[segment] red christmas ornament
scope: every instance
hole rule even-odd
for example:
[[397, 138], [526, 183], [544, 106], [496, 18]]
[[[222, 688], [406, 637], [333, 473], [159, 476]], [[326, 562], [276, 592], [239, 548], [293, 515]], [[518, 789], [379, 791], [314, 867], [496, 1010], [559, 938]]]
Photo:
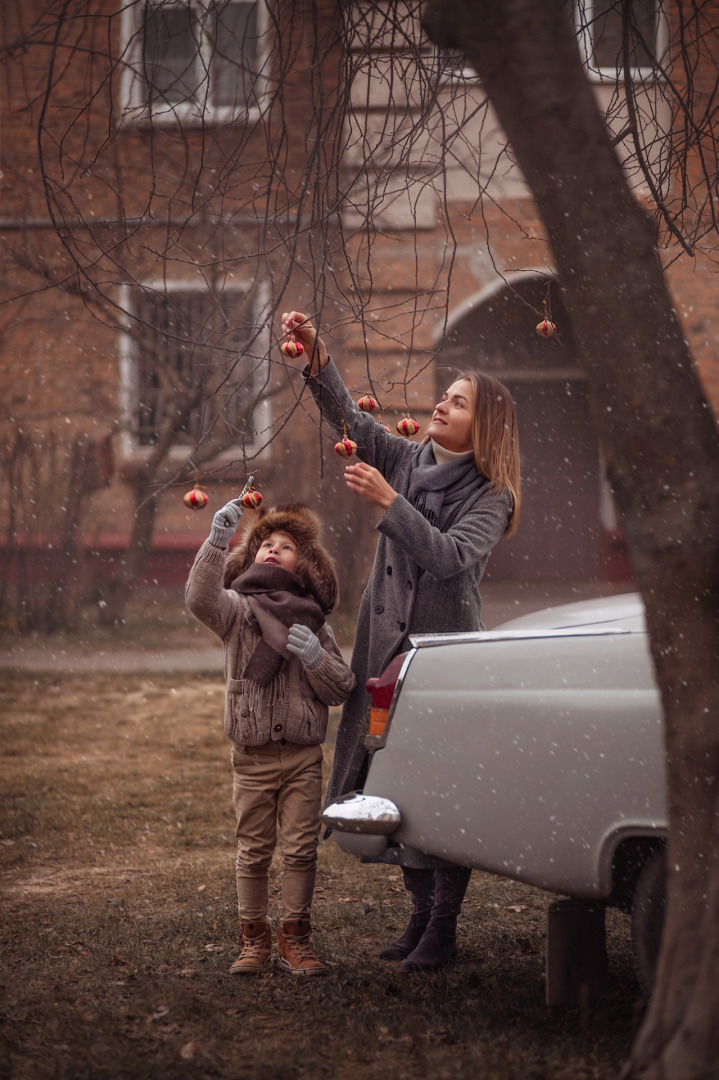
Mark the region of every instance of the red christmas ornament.
[[351, 440], [347, 435], [346, 424], [343, 420], [343, 436], [341, 440], [336, 443], [334, 449], [337, 454], [343, 457], [348, 458], [352, 456], [358, 449], [356, 441]]
[[414, 436], [419, 430], [419, 424], [408, 414], [397, 423], [396, 428], [399, 433], [408, 437]]
[[547, 338], [551, 336], [555, 333], [557, 328], [555, 324], [549, 320], [546, 315], [536, 326], [536, 333], [540, 336]]
[[303, 354], [304, 350], [303, 345], [298, 341], [293, 338], [291, 338], [283, 343], [281, 349], [287, 357], [294, 358]]
[[377, 407], [377, 402], [371, 395], [367, 394], [360, 398], [357, 404], [360, 411], [365, 412], [370, 414], [374, 412]]
[[251, 509], [257, 509], [261, 504], [263, 497], [261, 493], [252, 487], [241, 496], [241, 501], [246, 508]]
[[334, 448], [336, 453], [346, 458], [351, 457], [357, 450], [357, 443], [349, 438], [345, 437], [336, 443]]
[[390, 427], [385, 424], [384, 424], [379, 421], [377, 421], [380, 427], [389, 434], [392, 434]]
[[185, 494], [183, 500], [186, 506], [194, 510], [204, 509], [209, 500], [207, 495], [203, 487], [196, 483], [193, 489]]

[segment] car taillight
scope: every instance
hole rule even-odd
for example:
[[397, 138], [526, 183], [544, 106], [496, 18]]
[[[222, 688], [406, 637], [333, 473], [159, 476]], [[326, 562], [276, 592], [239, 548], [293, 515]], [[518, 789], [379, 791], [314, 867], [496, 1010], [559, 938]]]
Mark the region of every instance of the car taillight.
[[369, 679], [366, 685], [367, 690], [371, 696], [371, 702], [369, 722], [369, 736], [383, 736], [384, 734], [395, 689], [407, 653], [401, 653], [394, 657], [379, 677]]

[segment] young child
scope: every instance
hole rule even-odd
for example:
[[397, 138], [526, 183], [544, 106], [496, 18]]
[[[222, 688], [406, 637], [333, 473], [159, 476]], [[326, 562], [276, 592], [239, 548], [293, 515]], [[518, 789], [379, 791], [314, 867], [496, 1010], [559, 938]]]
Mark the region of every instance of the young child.
[[322, 785], [322, 747], [328, 720], [328, 706], [340, 705], [354, 688], [354, 677], [343, 659], [325, 618], [337, 601], [338, 585], [334, 562], [320, 541], [321, 528], [317, 515], [305, 505], [284, 505], [257, 514], [237, 547], [226, 558], [226, 551], [242, 514], [242, 505], [235, 499], [215, 514], [210, 534], [198, 552], [186, 585], [186, 602], [192, 613], [224, 642], [226, 687], [225, 730], [232, 742], [233, 790], [238, 842], [236, 872], [242, 949], [229, 971], [238, 975], [266, 970], [272, 957], [271, 928], [267, 919], [270, 866], [279, 832], [283, 861], [282, 894], [283, 918], [277, 932], [280, 966], [296, 975], [324, 975], [328, 967], [315, 956], [310, 942], [310, 910], [315, 882]]

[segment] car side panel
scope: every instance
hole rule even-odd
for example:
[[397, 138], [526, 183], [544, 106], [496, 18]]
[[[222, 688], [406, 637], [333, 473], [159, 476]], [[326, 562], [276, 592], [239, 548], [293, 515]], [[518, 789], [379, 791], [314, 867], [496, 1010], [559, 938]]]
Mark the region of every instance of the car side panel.
[[653, 835], [666, 829], [665, 773], [660, 706], [645, 633], [477, 642], [420, 648], [413, 657], [399, 695], [385, 748], [375, 752], [364, 791], [391, 799], [401, 811], [402, 824], [392, 839], [452, 861], [509, 876], [549, 890], [587, 897], [608, 895], [611, 889], [611, 855], [616, 842], [628, 835]]

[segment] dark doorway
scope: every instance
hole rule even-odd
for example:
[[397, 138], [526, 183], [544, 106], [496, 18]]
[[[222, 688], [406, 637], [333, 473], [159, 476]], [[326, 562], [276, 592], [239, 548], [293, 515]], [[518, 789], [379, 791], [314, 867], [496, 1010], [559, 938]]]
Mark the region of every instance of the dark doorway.
[[519, 531], [515, 536], [500, 543], [494, 551], [487, 570], [487, 580], [586, 580], [599, 578], [602, 573], [602, 534], [599, 515], [600, 482], [598, 446], [590, 422], [588, 384], [580, 375], [572, 377], [562, 374], [557, 377], [504, 379], [517, 405], [522, 470], [522, 517]]
[[437, 389], [444, 389], [448, 372], [476, 368], [491, 372], [509, 387], [517, 406], [522, 466], [523, 509], [520, 529], [512, 539], [502, 541], [492, 554], [487, 571], [487, 580], [544, 581], [573, 581], [600, 579], [603, 575], [603, 532], [600, 519], [600, 453], [590, 416], [588, 383], [578, 365], [578, 351], [567, 315], [552, 283], [552, 316], [560, 332], [546, 341], [536, 335], [535, 326], [542, 316], [548, 276], [528, 273], [515, 276], [509, 285], [491, 291], [449, 328], [437, 369]]

